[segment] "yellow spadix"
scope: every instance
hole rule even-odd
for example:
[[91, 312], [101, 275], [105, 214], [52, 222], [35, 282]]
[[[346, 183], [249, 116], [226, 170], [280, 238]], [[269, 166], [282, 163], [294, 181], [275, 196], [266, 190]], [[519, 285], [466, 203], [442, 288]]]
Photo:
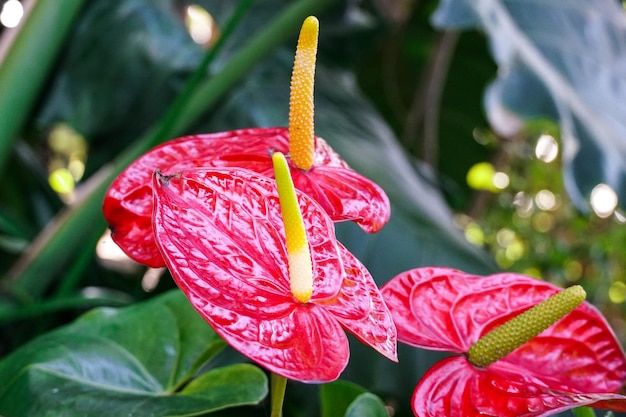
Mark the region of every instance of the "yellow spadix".
[[299, 207], [295, 189], [286, 158], [282, 153], [277, 152], [272, 155], [274, 171], [279, 197], [282, 217], [284, 225], [288, 258], [290, 288], [293, 295], [297, 300], [303, 303], [308, 302], [312, 294], [313, 274], [311, 256], [303, 218]]
[[302, 25], [298, 41], [291, 81], [291, 86], [289, 116], [289, 151], [291, 159], [296, 166], [304, 171], [312, 168], [314, 157], [314, 82], [319, 26], [318, 19], [313, 16], [308, 16]]

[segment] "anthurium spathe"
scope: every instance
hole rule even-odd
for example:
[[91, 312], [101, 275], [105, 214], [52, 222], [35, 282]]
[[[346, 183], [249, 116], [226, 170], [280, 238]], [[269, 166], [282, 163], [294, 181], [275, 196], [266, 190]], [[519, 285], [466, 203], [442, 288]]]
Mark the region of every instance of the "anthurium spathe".
[[298, 44], [292, 77], [289, 117], [289, 128], [255, 128], [189, 136], [178, 138], [154, 148], [132, 163], [111, 185], [105, 197], [103, 210], [105, 217], [111, 228], [114, 241], [130, 256], [139, 262], [156, 268], [164, 265], [151, 232], [152, 200], [151, 176], [156, 168], [166, 175], [187, 169], [202, 167], [236, 167], [248, 169], [264, 175], [273, 176], [271, 156], [275, 151], [287, 155], [296, 188], [304, 192], [317, 201], [334, 221], [356, 221], [366, 232], [374, 233], [384, 226], [389, 219], [390, 207], [387, 196], [378, 185], [349, 168], [339, 155], [321, 138], [314, 135], [313, 126], [313, 91], [318, 28], [317, 18], [308, 17], [303, 24]]
[[[164, 175], [172, 174], [181, 170], [200, 167], [234, 167], [245, 168], [264, 175], [273, 176], [271, 155], [274, 150], [289, 154], [289, 135], [288, 128], [273, 128], [257, 128], [183, 137], [166, 143], [153, 149], [132, 163], [111, 185], [104, 200], [103, 212], [112, 230], [115, 241], [136, 261], [154, 267], [164, 266], [163, 261], [156, 247], [151, 228], [152, 206], [152, 192], [151, 177], [155, 169], [159, 169]], [[300, 170], [290, 162], [295, 187], [317, 200], [334, 221], [353, 220], [360, 224], [363, 229], [369, 232], [376, 232], [387, 222], [390, 212], [389, 202], [385, 193], [378, 185], [349, 168], [322, 138], [316, 138], [314, 165], [307, 171]]]
[[349, 358], [348, 342], [343, 327], [388, 358], [396, 360], [396, 339], [393, 321], [371, 276], [362, 264], [336, 240], [332, 221], [318, 203], [302, 192], [296, 194], [308, 240], [313, 279], [310, 296], [305, 303], [295, 297], [290, 286], [289, 257], [279, 199], [275, 180], [248, 170], [221, 168], [187, 170], [171, 175], [156, 173], [153, 178], [154, 200], [154, 233], [159, 248], [176, 282], [196, 309], [223, 339], [237, 350], [274, 373], [290, 379], [308, 382], [323, 382], [335, 380], [345, 367]]
[[544, 416], [580, 406], [626, 411], [624, 384], [626, 380], [626, 357], [612, 330], [596, 308], [584, 302], [538, 335], [494, 362], [484, 366], [472, 364], [468, 352], [488, 333], [559, 292], [559, 288], [545, 282], [518, 274], [506, 273], [482, 277], [447, 268], [421, 268], [408, 271], [392, 279], [380, 290], [396, 322], [399, 341], [418, 347], [463, 354], [445, 359], [434, 365], [417, 385], [413, 397], [413, 410], [417, 416]]

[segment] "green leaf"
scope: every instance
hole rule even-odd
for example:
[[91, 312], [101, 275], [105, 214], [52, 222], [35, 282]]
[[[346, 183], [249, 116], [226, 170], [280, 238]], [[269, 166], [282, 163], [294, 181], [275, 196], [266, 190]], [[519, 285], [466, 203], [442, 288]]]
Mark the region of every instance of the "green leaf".
[[90, 3], [81, 18], [71, 40], [67, 45], [67, 52], [55, 77], [51, 91], [38, 117], [38, 123], [44, 128], [59, 119], [67, 122], [88, 139], [91, 146], [106, 146], [107, 151], [118, 151], [132, 139], [144, 132], [165, 109], [185, 79], [200, 62], [203, 52], [199, 45], [195, 44], [189, 35], [171, 0], [127, 0], [122, 2], [95, 1]]
[[[622, 197], [626, 196], [626, 110], [622, 104], [626, 85], [626, 45], [622, 41], [626, 35], [626, 16], [620, 2], [614, 0], [554, 2], [505, 1], [501, 0], [478, 2], [463, 0], [443, 0], [433, 16], [434, 25], [449, 28], [479, 27], [489, 35], [493, 55], [499, 66], [498, 77], [486, 91], [485, 104], [492, 127], [504, 136], [514, 135], [521, 129], [526, 121], [539, 118], [549, 118], [560, 122], [565, 183], [570, 197], [583, 210], [587, 208], [586, 198], [598, 183], [607, 183]], [[623, 207], [626, 199], [620, 198]]]
[[380, 398], [370, 393], [361, 394], [350, 406], [344, 417], [388, 417], [388, 414], [384, 404]]
[[359, 395], [366, 393], [365, 389], [353, 383], [341, 380], [338, 380], [333, 382], [322, 385], [320, 389], [321, 417], [343, 417], [348, 408]]
[[3, 41], [8, 41], [8, 31], [16, 31], [16, 35], [3, 58], [0, 67], [0, 112], [3, 116], [0, 120], [0, 172], [3, 169], [13, 143], [34, 105], [52, 67], [65, 38], [71, 28], [75, 18], [83, 6], [84, 0], [68, 0], [60, 2], [36, 2], [26, 15], [22, 24], [17, 29], [4, 29]]
[[72, 416], [133, 415], [168, 416], [192, 416], [228, 407], [257, 403], [267, 395], [267, 378], [259, 368], [245, 363], [211, 370], [198, 376], [201, 367], [226, 345], [190, 306], [184, 295], [176, 289], [152, 300], [123, 309], [101, 308], [87, 313], [72, 324], [38, 338], [13, 353], [0, 362], [0, 373], [3, 377], [3, 383], [0, 387], [0, 414], [6, 417]]

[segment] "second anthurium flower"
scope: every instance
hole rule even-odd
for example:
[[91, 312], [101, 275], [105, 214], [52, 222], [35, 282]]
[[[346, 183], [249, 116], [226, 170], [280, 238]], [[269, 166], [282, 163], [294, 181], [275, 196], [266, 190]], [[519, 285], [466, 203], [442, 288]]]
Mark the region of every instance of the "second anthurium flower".
[[[230, 168], [185, 170], [169, 176], [156, 172], [153, 177], [154, 203], [153, 229], [158, 247], [174, 279], [194, 307], [231, 346], [272, 372], [287, 378], [307, 382], [325, 382], [335, 380], [346, 366], [349, 358], [348, 341], [342, 326], [392, 361], [396, 359], [396, 333], [394, 323], [374, 281], [364, 266], [335, 239], [333, 221], [317, 202], [302, 192], [296, 192], [296, 201], [308, 241], [304, 240], [310, 259], [310, 289], [302, 298], [295, 293], [290, 282], [295, 272], [289, 270], [294, 248], [289, 248], [286, 238], [289, 219], [283, 220], [277, 184], [273, 179], [248, 170]], [[282, 161], [285, 173], [289, 171], [283, 156]]]
[[399, 341], [416, 347], [459, 353], [435, 364], [418, 383], [413, 394], [413, 410], [417, 417], [449, 417], [466, 416], [531, 417], [552, 415], [574, 407], [585, 406], [626, 412], [626, 357], [612, 330], [596, 308], [584, 301], [585, 293], [581, 287], [575, 286], [563, 291], [551, 284], [518, 274], [505, 273], [482, 277], [447, 268], [432, 267], [414, 269], [401, 274], [390, 281], [380, 290], [396, 322]]

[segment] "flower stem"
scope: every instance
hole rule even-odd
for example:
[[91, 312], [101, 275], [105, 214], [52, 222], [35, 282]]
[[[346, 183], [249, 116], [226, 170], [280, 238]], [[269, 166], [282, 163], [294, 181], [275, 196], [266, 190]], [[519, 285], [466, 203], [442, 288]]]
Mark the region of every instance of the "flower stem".
[[271, 417], [282, 417], [282, 410], [287, 382], [287, 378], [281, 376], [271, 372], [270, 384], [271, 384], [270, 390], [271, 400]]

